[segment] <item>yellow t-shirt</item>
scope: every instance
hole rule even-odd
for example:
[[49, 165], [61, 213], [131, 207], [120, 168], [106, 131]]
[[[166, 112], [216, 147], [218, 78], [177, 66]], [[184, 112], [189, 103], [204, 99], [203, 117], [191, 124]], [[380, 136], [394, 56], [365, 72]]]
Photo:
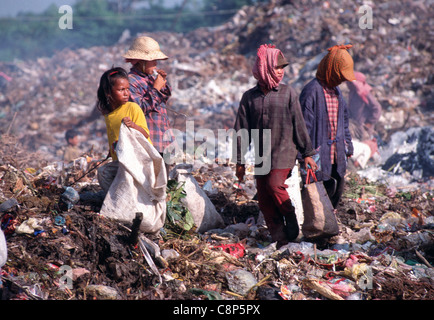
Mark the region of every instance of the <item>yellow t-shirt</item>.
[[[104, 116], [107, 130], [107, 134], [109, 145], [110, 154], [113, 160], [117, 160], [117, 156], [115, 151], [116, 145], [118, 141], [120, 129], [121, 124], [124, 117], [130, 117], [132, 121], [136, 124], [141, 127], [149, 134], [149, 130], [147, 124], [145, 116], [142, 110], [139, 105], [133, 102], [127, 102], [121, 106], [110, 113]], [[150, 143], [152, 143], [149, 137], [148, 139]]]

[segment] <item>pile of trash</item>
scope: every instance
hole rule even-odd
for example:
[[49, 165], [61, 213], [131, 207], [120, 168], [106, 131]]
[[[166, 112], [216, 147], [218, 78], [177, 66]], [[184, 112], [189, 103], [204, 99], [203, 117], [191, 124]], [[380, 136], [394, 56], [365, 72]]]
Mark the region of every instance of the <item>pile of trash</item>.
[[[285, 80], [299, 90], [315, 73], [316, 67], [328, 47], [340, 42], [351, 43], [356, 69], [366, 74], [376, 97], [383, 106], [383, 115], [376, 127], [379, 136], [381, 161], [361, 171], [349, 173], [345, 193], [337, 213], [341, 233], [326, 242], [312, 242], [302, 238], [281, 248], [272, 243], [255, 199], [256, 189], [251, 169], [244, 183], [236, 182], [233, 163], [204, 162], [194, 158], [191, 166], [179, 165], [173, 168], [167, 188], [167, 221], [158, 236], [138, 234], [133, 220], [127, 224], [102, 216], [100, 211], [104, 196], [96, 180], [96, 167], [108, 152], [104, 119], [95, 110], [96, 92], [101, 74], [113, 65], [130, 69], [122, 58], [132, 39], [123, 40], [113, 46], [60, 51], [51, 57], [0, 64], [0, 71], [8, 76], [0, 85], [0, 123], [2, 142], [0, 149], [0, 216], [2, 233], [0, 237], [1, 299], [80, 299], [147, 299], [229, 300], [320, 299], [347, 300], [395, 299], [434, 300], [434, 225], [432, 171], [432, 119], [433, 83], [431, 63], [432, 42], [428, 41], [433, 21], [427, 4], [415, 1], [370, 3], [374, 12], [373, 29], [359, 28], [359, 4], [352, 1], [329, 2], [307, 0], [294, 3], [282, 0], [242, 8], [232, 19], [219, 27], [198, 29], [186, 35], [165, 32], [149, 33], [171, 58], [160, 65], [167, 71], [173, 94], [168, 106], [173, 128], [185, 132], [188, 120], [198, 129], [231, 129], [239, 100], [244, 91], [256, 84], [251, 74], [252, 60], [259, 44], [272, 42], [284, 52], [291, 63]], [[62, 161], [65, 130], [79, 128], [83, 155], [69, 164]]]
[[434, 190], [434, 183], [432, 178], [434, 175], [434, 164], [433, 160], [434, 148], [434, 131], [433, 127], [425, 126], [427, 127], [414, 127], [410, 128], [405, 131], [399, 131], [392, 134], [389, 142], [379, 148], [379, 154], [381, 158], [378, 166], [371, 166], [363, 170], [358, 171], [360, 176], [369, 180], [386, 184], [392, 187], [396, 190], [406, 191], [419, 189], [420, 190]]
[[[281, 49], [290, 61], [284, 81], [291, 84], [299, 93], [304, 84], [314, 76], [318, 63], [329, 47], [338, 43], [352, 43], [351, 53], [355, 62], [355, 69], [366, 74], [375, 96], [383, 108], [383, 115], [376, 129], [383, 141], [388, 142], [394, 132], [432, 123], [433, 80], [432, 75], [432, 42], [428, 39], [433, 23], [429, 6], [423, 2], [397, 1], [369, 4], [373, 13], [373, 29], [363, 29], [358, 24], [363, 14], [359, 12], [360, 4], [350, 0], [336, 2], [311, 0], [292, 2], [281, 0], [244, 7], [225, 24], [211, 28], [201, 28], [186, 34], [166, 32], [146, 33], [159, 41], [162, 50], [171, 58], [166, 61], [160, 62], [159, 66], [167, 71], [173, 94], [168, 106], [173, 128], [185, 131], [185, 120], [194, 121], [196, 127], [214, 130], [231, 128], [242, 93], [256, 84], [250, 70], [259, 44], [271, 42]], [[7, 76], [0, 94], [0, 125], [3, 133], [18, 135], [23, 146], [32, 152], [39, 151], [48, 162], [59, 160], [66, 130], [76, 126], [81, 132], [83, 149], [105, 154], [105, 124], [99, 113], [95, 112], [96, 94], [100, 76], [112, 66], [131, 68], [122, 57], [134, 38], [124, 38], [111, 47], [96, 47], [74, 50], [64, 49], [50, 57], [38, 58], [31, 62], [0, 63], [0, 71]], [[341, 85], [344, 92], [347, 86]]]
[[[308, 241], [300, 235], [298, 240], [279, 248], [272, 242], [254, 197], [255, 192], [252, 174], [248, 174], [244, 183], [235, 183], [233, 165], [208, 164], [197, 161], [191, 166], [180, 165], [172, 169], [167, 190], [167, 219], [158, 236], [146, 235], [134, 231], [135, 220], [128, 224], [104, 217], [99, 211], [104, 200], [91, 166], [85, 160], [62, 167], [50, 166], [39, 168], [28, 167], [24, 158], [24, 167], [15, 167], [8, 161], [0, 166], [1, 187], [0, 202], [1, 229], [6, 241], [0, 242], [1, 280], [1, 299], [20, 300], [130, 299], [159, 300], [167, 299], [186, 300], [303, 300], [319, 299], [346, 300], [396, 299], [415, 300], [434, 300], [434, 213], [432, 209], [433, 194], [429, 192], [393, 192], [384, 185], [370, 183], [353, 173], [347, 177], [348, 185], [337, 215], [341, 233], [327, 241]], [[198, 209], [202, 214], [201, 222], [196, 220]], [[196, 197], [195, 204], [184, 200]], [[204, 205], [200, 210], [198, 203], [203, 200]]]

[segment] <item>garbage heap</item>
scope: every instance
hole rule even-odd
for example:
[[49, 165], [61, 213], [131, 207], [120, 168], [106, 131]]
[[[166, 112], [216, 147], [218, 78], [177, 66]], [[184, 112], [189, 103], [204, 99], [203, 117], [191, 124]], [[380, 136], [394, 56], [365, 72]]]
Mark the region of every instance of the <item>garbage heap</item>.
[[[196, 127], [215, 130], [231, 128], [242, 93], [256, 84], [250, 70], [259, 44], [271, 42], [283, 51], [290, 62], [284, 81], [293, 85], [299, 93], [302, 86], [314, 76], [318, 63], [329, 47], [338, 43], [353, 43], [351, 53], [355, 62], [355, 69], [366, 74], [375, 96], [383, 107], [383, 115], [376, 129], [386, 143], [394, 132], [432, 124], [433, 79], [432, 74], [432, 8], [423, 2], [405, 1], [389, 1], [370, 3], [373, 15], [372, 29], [362, 29], [359, 24], [364, 13], [359, 13], [360, 3], [348, 0], [339, 2], [310, 0], [293, 2], [280, 0], [243, 7], [227, 23], [211, 28], [201, 28], [186, 34], [166, 32], [144, 33], [157, 39], [162, 49], [171, 58], [158, 65], [166, 70], [173, 89], [173, 95], [169, 102], [169, 114], [174, 128], [185, 131], [185, 120], [193, 120]], [[65, 130], [75, 127], [81, 130], [83, 149], [106, 155], [105, 129], [103, 120], [95, 109], [97, 87], [102, 73], [113, 65], [130, 68], [122, 59], [122, 53], [128, 49], [133, 39], [124, 37], [116, 44], [109, 47], [96, 47], [73, 50], [65, 49], [51, 56], [30, 61], [16, 61], [12, 63], [0, 63], [0, 70], [9, 77], [2, 79], [0, 123], [3, 133], [18, 135], [23, 146], [31, 152], [39, 151], [47, 163], [61, 159]]]
[[[221, 227], [204, 230], [200, 234], [187, 217], [189, 209], [182, 200], [191, 196], [177, 180], [169, 180], [167, 201], [168, 207], [166, 222], [158, 237], [140, 234], [132, 242], [134, 220], [129, 225], [98, 214], [103, 201], [94, 172], [84, 159], [60, 168], [53, 165], [37, 168], [28, 166], [28, 159], [24, 155], [14, 163], [23, 164], [19, 168], [6, 161], [0, 167], [1, 186], [0, 201], [1, 228], [5, 235], [7, 248], [0, 248], [1, 274], [1, 300], [54, 300], [125, 299], [162, 300], [166, 299], [189, 300], [308, 300], [316, 299], [347, 300], [395, 299], [412, 300], [434, 300], [434, 216], [432, 208], [433, 193], [420, 191], [398, 192], [380, 184], [369, 183], [355, 174], [348, 177], [348, 184], [337, 214], [341, 233], [327, 241], [308, 241], [301, 236], [298, 240], [279, 248], [272, 242], [254, 197], [255, 191], [253, 177], [250, 173], [242, 185], [235, 183], [233, 165], [194, 163], [191, 173], [202, 192], [202, 197], [208, 200], [224, 222]], [[2, 159], [19, 147], [18, 141], [12, 141], [12, 146], [1, 149]], [[141, 243], [143, 235], [149, 243]]]
[[[302, 239], [278, 249], [271, 242], [254, 197], [256, 191], [252, 174], [242, 186], [235, 183], [233, 164], [194, 162], [191, 174], [224, 222], [224, 226], [199, 233], [191, 224], [184, 200], [189, 197], [180, 186], [168, 191], [169, 216], [181, 223], [167, 222], [159, 237], [150, 239], [159, 249], [146, 248], [131, 241], [132, 227], [101, 216], [99, 211], [103, 198], [95, 178], [95, 164], [108, 153], [104, 120], [95, 111], [96, 93], [100, 75], [113, 65], [130, 69], [121, 56], [133, 39], [128, 39], [112, 46], [60, 51], [51, 57], [0, 64], [0, 70], [11, 78], [0, 83], [0, 124], [3, 143], [0, 147], [0, 216], [7, 247], [0, 252], [2, 299], [367, 299], [433, 299], [433, 187], [427, 183], [432, 175], [426, 161], [430, 161], [431, 133], [433, 90], [431, 52], [432, 9], [426, 3], [410, 1], [375, 2], [370, 4], [373, 10], [373, 29], [359, 28], [359, 4], [352, 1], [328, 2], [306, 0], [297, 2], [277, 1], [243, 8], [227, 23], [214, 28], [202, 28], [187, 34], [147, 33], [159, 41], [162, 49], [171, 58], [160, 65], [168, 72], [173, 91], [169, 107], [173, 128], [185, 131], [187, 121], [194, 121], [194, 127], [214, 130], [231, 128], [239, 100], [243, 92], [255, 84], [250, 71], [256, 49], [260, 44], [272, 42], [282, 49], [290, 62], [285, 80], [299, 90], [314, 74], [318, 63], [328, 47], [340, 42], [351, 43], [356, 69], [366, 74], [376, 96], [383, 107], [383, 115], [376, 128], [385, 144], [381, 172], [396, 173], [400, 180], [378, 180], [379, 172], [347, 175], [347, 188], [338, 211], [340, 234], [323, 243]], [[65, 131], [74, 127], [81, 131], [83, 156], [68, 164], [61, 162]], [[68, 186], [79, 200], [64, 204]], [[413, 188], [400, 188], [412, 182]]]

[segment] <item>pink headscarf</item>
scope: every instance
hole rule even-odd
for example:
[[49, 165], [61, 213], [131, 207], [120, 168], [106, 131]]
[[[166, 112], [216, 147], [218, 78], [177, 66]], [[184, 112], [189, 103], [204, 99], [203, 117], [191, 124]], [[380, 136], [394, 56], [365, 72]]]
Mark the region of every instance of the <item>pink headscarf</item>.
[[270, 90], [278, 86], [282, 79], [283, 75], [279, 77], [275, 73], [274, 69], [277, 65], [278, 58], [279, 54], [283, 55], [280, 50], [276, 49], [274, 45], [265, 44], [260, 46], [257, 52], [257, 56], [256, 61], [252, 69], [253, 76], [258, 80], [260, 86]]
[[369, 84], [366, 83], [366, 76], [360, 72], [354, 72], [354, 73], [356, 80], [351, 82], [348, 82], [348, 86], [350, 90], [350, 91], [354, 92], [355, 91], [362, 99], [365, 103], [368, 103], [368, 96], [372, 88]]

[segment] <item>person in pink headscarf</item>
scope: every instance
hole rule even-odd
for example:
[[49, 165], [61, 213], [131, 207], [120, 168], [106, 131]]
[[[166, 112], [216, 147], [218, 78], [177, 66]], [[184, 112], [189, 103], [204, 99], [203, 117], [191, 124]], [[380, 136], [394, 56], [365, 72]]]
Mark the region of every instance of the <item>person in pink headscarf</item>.
[[288, 64], [283, 54], [280, 50], [275, 48], [273, 45], [269, 45], [265, 44], [265, 45], [260, 46], [257, 52], [257, 58], [254, 65], [252, 69], [253, 76], [258, 80], [258, 84], [261, 89], [264, 93], [268, 93], [271, 90], [278, 87], [279, 84], [283, 78], [284, 74], [284, 69]]
[[382, 109], [380, 104], [375, 98], [372, 93], [372, 87], [367, 83], [365, 75], [360, 72], [355, 71], [354, 73], [356, 80], [347, 83], [349, 90], [349, 96], [348, 100], [350, 123], [350, 130], [352, 135], [355, 140], [355, 149], [354, 156], [352, 160], [356, 167], [357, 168], [364, 168], [367, 164], [368, 160], [376, 155], [378, 151], [377, 139], [374, 137], [375, 131], [375, 125], [378, 121], [381, 115]]
[[366, 81], [366, 76], [360, 72], [354, 72], [356, 80], [347, 83], [349, 90], [349, 115], [352, 120], [360, 126], [361, 124], [370, 136], [373, 134], [375, 125], [378, 121], [381, 115], [381, 106], [371, 92], [372, 88]]
[[[255, 151], [255, 173], [258, 203], [273, 241], [279, 247], [297, 238], [299, 234], [299, 228], [293, 205], [286, 190], [285, 181], [290, 175], [299, 151], [304, 159], [305, 165], [317, 170], [317, 165], [311, 156], [315, 154], [303, 117], [297, 95], [294, 89], [281, 83], [284, 76], [284, 69], [288, 64], [282, 52], [271, 45], [261, 45], [257, 52], [257, 57], [252, 70], [253, 75], [258, 81], [257, 85], [245, 92], [241, 99], [234, 128], [237, 132], [237, 155], [236, 175], [239, 181], [243, 181], [245, 173], [245, 164], [244, 156], [247, 150], [244, 148], [253, 142]], [[241, 133], [247, 130], [249, 141], [241, 141]], [[252, 138], [256, 131], [258, 139]]]

